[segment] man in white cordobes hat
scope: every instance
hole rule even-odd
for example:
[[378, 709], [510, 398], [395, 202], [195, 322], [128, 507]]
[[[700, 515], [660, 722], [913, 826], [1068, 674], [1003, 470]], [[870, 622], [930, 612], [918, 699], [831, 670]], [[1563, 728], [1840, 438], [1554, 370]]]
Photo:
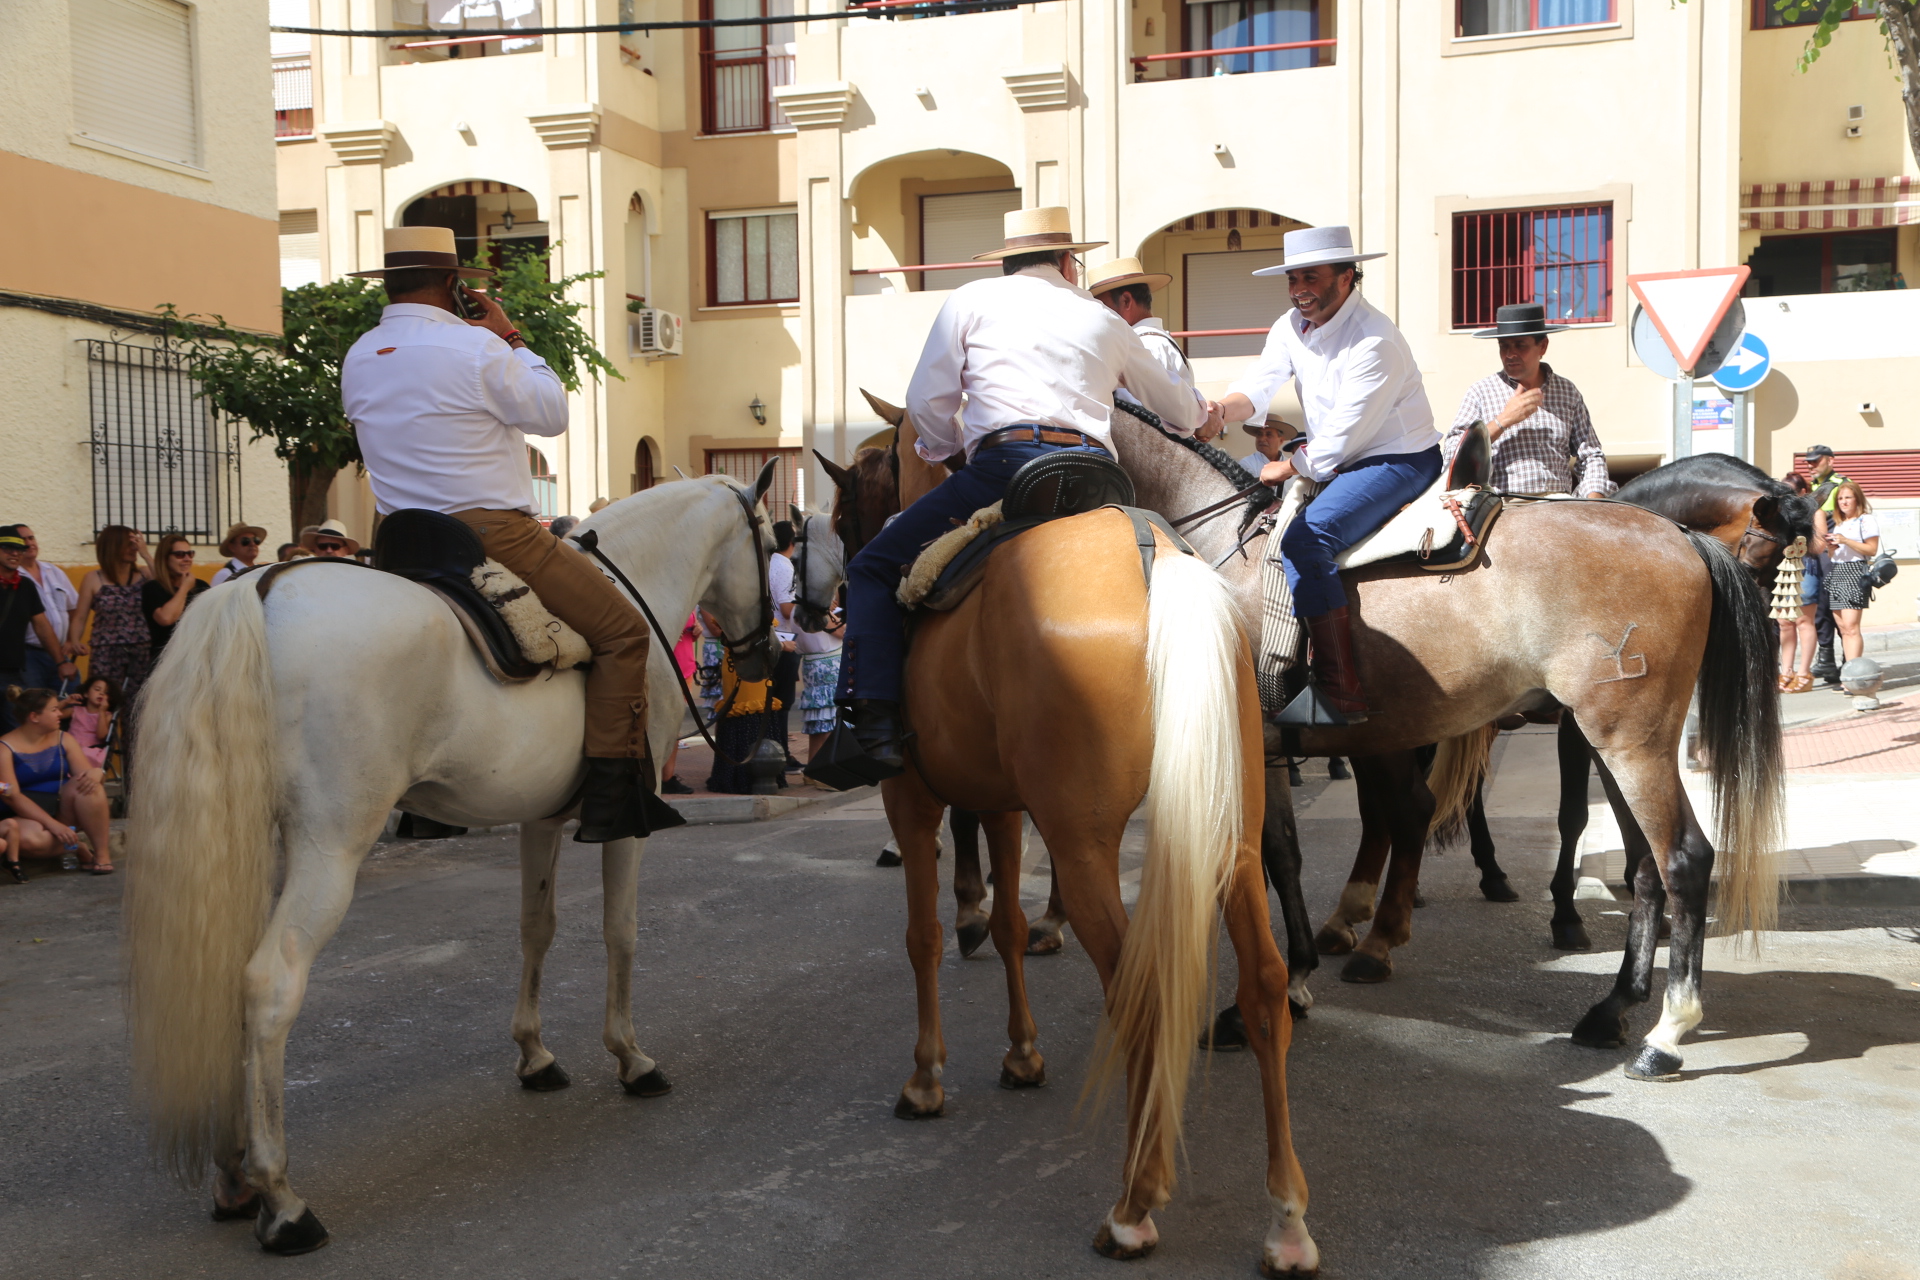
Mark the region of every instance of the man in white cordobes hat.
[[352, 273], [383, 279], [389, 301], [379, 325], [355, 342], [342, 366], [343, 407], [354, 425], [377, 505], [383, 513], [420, 508], [452, 515], [472, 528], [488, 555], [528, 582], [548, 609], [587, 639], [594, 657], [586, 679], [585, 752], [589, 766], [576, 841], [596, 844], [639, 835], [683, 821], [656, 796], [646, 734], [648, 634], [642, 617], [588, 558], [565, 547], [537, 521], [525, 437], [559, 437], [569, 425], [566, 392], [559, 378], [527, 345], [498, 302], [461, 284], [494, 273], [459, 264], [453, 231], [438, 226], [387, 230], [384, 269]]
[[[1174, 381], [1186, 388], [1207, 417], [1195, 435], [1205, 442], [1219, 435], [1223, 422], [1214, 406], [1195, 387], [1193, 372], [1186, 355], [1160, 319], [1153, 314], [1153, 292], [1166, 288], [1173, 281], [1169, 274], [1146, 272], [1136, 257], [1119, 258], [1089, 271], [1087, 290], [1118, 315], [1138, 334], [1149, 352]], [[1138, 403], [1137, 399], [1123, 389], [1115, 394]]]
[[967, 464], [896, 517], [848, 566], [847, 630], [842, 663], [843, 694], [851, 703], [850, 725], [876, 780], [904, 769], [899, 711], [904, 645], [904, 615], [895, 597], [901, 565], [914, 559], [928, 542], [1001, 498], [1020, 465], [1057, 450], [1111, 450], [1110, 423], [1114, 393], [1123, 385], [1172, 430], [1191, 434], [1205, 419], [1194, 394], [1170, 376], [1122, 319], [1077, 285], [1076, 252], [1105, 243], [1076, 241], [1065, 207], [1046, 207], [1006, 213], [1004, 247], [977, 257], [1001, 262], [1003, 276], [968, 283], [953, 291], [937, 314], [906, 396], [922, 458], [939, 463], [964, 452]]
[[[1544, 362], [1550, 335], [1568, 327], [1547, 324], [1542, 303], [1522, 303], [1498, 307], [1495, 327], [1475, 332], [1475, 338], [1497, 340], [1502, 370], [1473, 384], [1464, 396], [1455, 421], [1442, 443], [1443, 459], [1450, 462], [1469, 425], [1484, 422], [1492, 444], [1491, 486], [1496, 489], [1523, 494], [1574, 493], [1593, 498], [1608, 497], [1617, 487], [1609, 477], [1604, 452], [1579, 389]], [[1580, 461], [1577, 478], [1569, 461], [1575, 456]]]
[[1360, 295], [1361, 262], [1386, 255], [1357, 252], [1346, 226], [1327, 226], [1287, 232], [1282, 265], [1253, 272], [1257, 276], [1285, 275], [1292, 306], [1274, 325], [1253, 373], [1233, 383], [1222, 403], [1227, 421], [1259, 420], [1285, 381], [1294, 380], [1306, 421], [1306, 441], [1289, 457], [1265, 464], [1260, 479], [1275, 485], [1297, 474], [1324, 486], [1306, 509], [1281, 535], [1281, 551], [1296, 614], [1305, 621], [1312, 641], [1314, 677], [1323, 705], [1351, 723], [1363, 722], [1369, 713], [1358, 681], [1347, 601], [1333, 557], [1368, 534], [1433, 484], [1442, 470], [1438, 435], [1414, 355], [1396, 325]]

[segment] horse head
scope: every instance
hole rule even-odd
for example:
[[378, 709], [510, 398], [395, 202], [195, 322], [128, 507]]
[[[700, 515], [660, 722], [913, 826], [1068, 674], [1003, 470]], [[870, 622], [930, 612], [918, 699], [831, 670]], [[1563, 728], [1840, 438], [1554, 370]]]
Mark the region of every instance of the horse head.
[[804, 630], [818, 632], [826, 630], [830, 623], [829, 617], [845, 574], [846, 551], [831, 514], [807, 511], [793, 505], [791, 515], [796, 534], [794, 622]]

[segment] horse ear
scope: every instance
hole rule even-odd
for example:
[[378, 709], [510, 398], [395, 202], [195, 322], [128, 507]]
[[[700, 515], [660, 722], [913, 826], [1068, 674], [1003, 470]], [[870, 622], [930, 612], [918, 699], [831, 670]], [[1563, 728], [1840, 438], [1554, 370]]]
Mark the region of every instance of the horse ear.
[[1772, 495], [1764, 494], [1755, 499], [1752, 508], [1752, 517], [1755, 523], [1765, 528], [1777, 518], [1780, 508], [1780, 500]]
[[789, 503], [790, 520], [798, 530], [804, 530], [806, 519], [806, 512], [796, 504]]
[[822, 466], [838, 488], [845, 489], [853, 487], [854, 478], [850, 470], [837, 464], [815, 449], [813, 451]]
[[676, 464], [672, 466], [676, 474], [680, 479], [685, 480], [691, 478]]
[[862, 394], [876, 413], [891, 426], [898, 427], [905, 416], [905, 409], [895, 406], [877, 397], [862, 387]]
[[758, 475], [755, 482], [753, 497], [756, 505], [762, 500], [769, 489], [779, 461], [778, 456], [769, 458]]

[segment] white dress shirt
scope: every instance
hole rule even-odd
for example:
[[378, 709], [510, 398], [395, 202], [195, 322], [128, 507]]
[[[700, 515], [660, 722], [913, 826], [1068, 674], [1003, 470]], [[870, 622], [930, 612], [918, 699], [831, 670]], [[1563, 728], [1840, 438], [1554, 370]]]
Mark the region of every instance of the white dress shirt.
[[1255, 369], [1229, 387], [1252, 401], [1254, 421], [1264, 420], [1272, 397], [1292, 378], [1305, 412], [1307, 442], [1293, 454], [1294, 471], [1315, 481], [1327, 481], [1342, 469], [1374, 456], [1422, 452], [1440, 441], [1414, 356], [1399, 329], [1356, 290], [1328, 323], [1304, 331], [1298, 310], [1289, 310], [1273, 326]]
[[[56, 638], [65, 644], [70, 613], [78, 601], [78, 592], [59, 565], [37, 560], [33, 570], [22, 565], [20, 572], [34, 579], [42, 600], [46, 619]], [[44, 648], [35, 629], [29, 626], [25, 638], [26, 645], [31, 648]]]
[[1197, 399], [1177, 382], [1118, 315], [1049, 266], [1036, 266], [1011, 275], [973, 281], [954, 291], [937, 314], [907, 393], [907, 407], [919, 437], [916, 447], [924, 459], [940, 462], [962, 448], [970, 455], [982, 436], [1018, 424], [1042, 424], [1081, 431], [1111, 449], [1110, 423], [1115, 390], [1123, 385], [1172, 430], [1190, 434], [1205, 421]]
[[532, 350], [514, 349], [490, 332], [435, 306], [393, 303], [384, 308], [381, 323], [354, 343], [342, 365], [341, 384], [344, 409], [355, 430], [378, 508], [383, 514], [412, 507], [451, 513], [473, 509], [537, 511], [524, 435], [560, 436], [568, 425], [567, 395], [559, 379]]
[[216, 571], [211, 580], [211, 586], [218, 586], [250, 568], [245, 562], [237, 558], [231, 558], [222, 568]]

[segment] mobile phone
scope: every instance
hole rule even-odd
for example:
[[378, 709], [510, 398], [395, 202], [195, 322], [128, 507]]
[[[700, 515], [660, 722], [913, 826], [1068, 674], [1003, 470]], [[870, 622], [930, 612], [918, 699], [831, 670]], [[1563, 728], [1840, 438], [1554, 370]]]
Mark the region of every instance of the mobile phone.
[[456, 313], [466, 320], [481, 319], [486, 315], [485, 308], [470, 296], [463, 280], [456, 276], [452, 289], [453, 299]]

